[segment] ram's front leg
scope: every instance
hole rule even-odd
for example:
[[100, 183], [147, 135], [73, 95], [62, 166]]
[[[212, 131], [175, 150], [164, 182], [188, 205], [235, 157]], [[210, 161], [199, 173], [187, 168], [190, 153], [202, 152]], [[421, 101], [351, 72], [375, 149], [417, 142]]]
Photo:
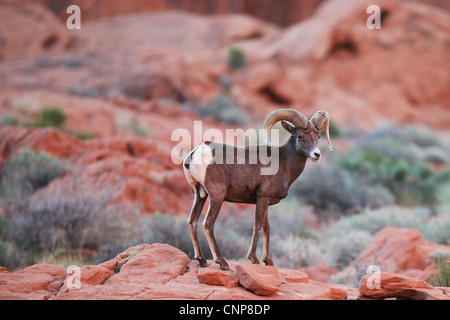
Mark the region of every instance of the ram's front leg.
[[270, 198], [264, 197], [259, 197], [257, 200], [254, 221], [253, 232], [251, 244], [249, 250], [247, 257], [250, 259], [253, 264], [259, 264], [259, 261], [256, 255], [256, 251], [259, 237], [261, 230], [263, 224], [264, 216], [267, 215], [268, 207], [270, 200]]
[[274, 265], [269, 253], [269, 246], [270, 232], [270, 228], [268, 220], [268, 209], [266, 209], [265, 214], [263, 219], [262, 228], [264, 239], [263, 257], [262, 258], [263, 262], [268, 266], [272, 266]]

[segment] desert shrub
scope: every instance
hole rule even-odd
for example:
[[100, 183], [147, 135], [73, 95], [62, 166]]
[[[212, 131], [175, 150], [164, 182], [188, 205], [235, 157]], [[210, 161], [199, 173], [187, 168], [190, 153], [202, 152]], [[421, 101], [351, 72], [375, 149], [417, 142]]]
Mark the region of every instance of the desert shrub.
[[[277, 266], [292, 268], [298, 268], [308, 264], [308, 259], [311, 260], [311, 254], [310, 247], [320, 236], [311, 226], [316, 224], [316, 220], [310, 207], [300, 204], [295, 198], [289, 198], [274, 206], [269, 207], [269, 220], [271, 231], [270, 245], [272, 258], [276, 261]], [[253, 228], [254, 208], [250, 208], [245, 214], [231, 214], [231, 216], [235, 216], [231, 222], [227, 217], [227, 228], [233, 230], [239, 234], [245, 236], [245, 243], [241, 244], [241, 257], [245, 258], [251, 239]], [[261, 232], [259, 241], [257, 254], [260, 259], [263, 245], [263, 236]]]
[[5, 198], [19, 198], [31, 193], [45, 186], [51, 181], [60, 176], [61, 174], [70, 170], [70, 166], [66, 160], [55, 158], [44, 152], [36, 154], [31, 150], [26, 149], [21, 151], [20, 153], [9, 161], [0, 173], [0, 187], [1, 185], [0, 197]]
[[[246, 259], [251, 240], [251, 237], [243, 235], [235, 231], [232, 226], [217, 225], [217, 228], [215, 228], [215, 232], [216, 240], [220, 248], [221, 252], [226, 259], [231, 259], [235, 260]], [[209, 254], [209, 249], [205, 249], [204, 253], [208, 252]], [[206, 241], [206, 237], [205, 239], [204, 244]]]
[[64, 112], [60, 107], [56, 106], [50, 106], [45, 108], [41, 111], [41, 113], [39, 118], [34, 124], [33, 122], [32, 126], [41, 127], [47, 127], [51, 126], [59, 128], [62, 126], [66, 118], [66, 116]]
[[246, 63], [246, 59], [244, 51], [237, 47], [233, 46], [229, 48], [229, 54], [228, 63], [231, 70], [236, 70], [245, 67]]
[[271, 237], [271, 255], [277, 266], [288, 268], [292, 268], [296, 269], [306, 265], [306, 259], [307, 252], [311, 242], [309, 239], [300, 237], [292, 234], [286, 234], [283, 236], [275, 235]]
[[[297, 201], [289, 201], [269, 209], [269, 219], [271, 226], [271, 242], [272, 254], [277, 260], [279, 265], [288, 267], [293, 266], [297, 267], [303, 264], [302, 250], [309, 241], [302, 241], [304, 236], [315, 237], [314, 233], [307, 228], [311, 218], [310, 208], [301, 208]], [[224, 208], [215, 224], [215, 237], [224, 258], [237, 260], [246, 258], [250, 244], [253, 230], [254, 208], [244, 212], [236, 212]], [[144, 227], [143, 235], [136, 243], [144, 242], [149, 243], [158, 242], [172, 244], [189, 255], [193, 259], [194, 253], [187, 221], [185, 217], [181, 218], [168, 214], [157, 214], [144, 217], [141, 223]], [[201, 225], [201, 216], [198, 227], [198, 237], [200, 246], [207, 260], [212, 258], [208, 244]], [[263, 237], [261, 232], [259, 243], [258, 255], [260, 259]]]
[[304, 172], [291, 188], [291, 193], [305, 203], [314, 207], [315, 213], [324, 221], [344, 215], [359, 212], [366, 208], [376, 208], [393, 202], [392, 196], [388, 190], [377, 184], [369, 184], [367, 179], [363, 176], [344, 170], [335, 162], [329, 162], [322, 166]]
[[[315, 237], [311, 236], [294, 238], [290, 237], [284, 237], [292, 242], [294, 240], [299, 243], [283, 244], [291, 247], [300, 246], [302, 242], [304, 246], [300, 252], [301, 258], [297, 256], [297, 260], [302, 265], [292, 265], [288, 267], [298, 267], [320, 263], [325, 263], [332, 267], [339, 269], [345, 268], [348, 265], [365, 249], [373, 238], [374, 234], [385, 227], [392, 226], [404, 228], [415, 228], [421, 231], [424, 239], [435, 241], [441, 237], [448, 240], [448, 226], [445, 225], [445, 215], [433, 216], [427, 208], [417, 208], [411, 209], [392, 206], [369, 210], [365, 210], [361, 213], [342, 217], [334, 221], [327, 224], [322, 224], [320, 232], [315, 232]], [[342, 274], [337, 277], [342, 277], [346, 279], [345, 281], [357, 281], [361, 278], [353, 279], [353, 275]], [[286, 261], [286, 257], [281, 257], [281, 261]], [[291, 252], [283, 253], [288, 257]], [[438, 232], [435, 231], [438, 226], [441, 227]]]
[[341, 233], [327, 237], [325, 241], [322, 245], [325, 247], [325, 251], [330, 262], [331, 267], [340, 269], [349, 265], [352, 261], [358, 257], [361, 252], [365, 249], [372, 239], [372, 235], [368, 231], [362, 230], [354, 230], [349, 233]]
[[107, 190], [95, 192], [84, 192], [76, 188], [76, 182], [70, 182], [64, 188], [60, 188], [51, 193], [47, 192], [41, 192], [31, 198], [26, 198], [6, 206], [1, 223], [4, 227], [0, 229], [0, 246], [9, 250], [8, 253], [2, 250], [0, 265], [5, 265], [11, 268], [36, 263], [43, 257], [50, 254], [59, 256], [72, 255], [82, 256], [82, 249], [89, 249], [97, 252], [97, 257], [109, 257], [116, 254], [130, 245], [140, 230], [135, 218], [136, 211], [125, 210], [117, 205], [109, 205], [116, 195], [111, 191]]
[[437, 252], [435, 256], [436, 269], [434, 274], [426, 281], [433, 286], [438, 287], [450, 287], [450, 252]]
[[172, 215], [168, 214], [155, 213], [141, 219], [144, 227], [143, 233], [138, 242], [153, 243], [166, 243], [174, 246], [193, 257], [193, 251], [188, 225], [185, 219], [178, 218]]
[[9, 114], [4, 114], [4, 115], [0, 117], [0, 126], [5, 126], [10, 125], [15, 126], [19, 124], [18, 120], [16, 118]]
[[[166, 243], [175, 246], [187, 254], [190, 258], [194, 258], [194, 252], [188, 225], [186, 219], [173, 216], [174, 215], [157, 213], [143, 218], [142, 222], [144, 226], [143, 236], [136, 241], [139, 243], [143, 242], [150, 243]], [[219, 217], [215, 225], [215, 234], [216, 240], [220, 248], [222, 255], [227, 259], [240, 259], [245, 257], [250, 243], [250, 238], [236, 230], [234, 225], [230, 225], [237, 219], [233, 218], [229, 219]], [[201, 223], [199, 223], [197, 232], [201, 250], [207, 259], [212, 259], [212, 257], [206, 238], [202, 229]]]
[[324, 263], [335, 268], [342, 268], [346, 266], [356, 258], [366, 247], [372, 238], [370, 232], [363, 230], [352, 229], [351, 232], [344, 232], [332, 227], [328, 230], [324, 229], [320, 231], [313, 232], [308, 236], [301, 236], [295, 233], [285, 232], [284, 228], [274, 229], [278, 231], [275, 235], [271, 236], [271, 253], [278, 266], [290, 268], [299, 268], [320, 263]]
[[449, 180], [449, 170], [438, 171], [434, 170], [428, 161], [443, 163], [435, 155], [442, 153], [439, 141], [430, 131], [413, 127], [402, 129], [388, 127], [375, 131], [362, 137], [351, 150], [343, 154], [336, 154], [323, 166], [317, 165], [312, 171], [306, 170], [292, 186], [292, 194], [306, 203], [314, 207], [315, 212], [323, 221], [343, 215], [359, 213], [367, 209], [374, 209], [388, 205], [411, 205], [426, 206], [435, 210], [440, 201], [440, 190]]
[[445, 212], [433, 217], [428, 223], [421, 226], [419, 228], [422, 232], [423, 238], [438, 243], [450, 245], [450, 211]]
[[74, 134], [78, 139], [83, 140], [89, 140], [94, 139], [98, 137], [97, 134], [85, 131], [81, 131], [83, 132], [74, 133]]
[[216, 121], [230, 124], [235, 125], [243, 125], [247, 124], [249, 120], [249, 116], [246, 112], [235, 105], [233, 99], [228, 95], [224, 94], [220, 94], [215, 97], [210, 101], [205, 103], [200, 103], [196, 109], [198, 113], [202, 116], [209, 116], [213, 117]]
[[432, 147], [436, 146], [440, 147], [441, 143], [434, 133], [430, 130], [426, 128], [417, 126], [406, 126], [399, 131], [398, 138], [419, 147]]
[[[370, 184], [380, 184], [389, 190], [395, 198], [396, 203], [402, 205], [425, 205], [433, 207], [437, 204], [438, 200], [437, 196], [440, 186], [449, 180], [449, 171], [440, 172], [436, 172], [421, 158], [420, 154], [424, 152], [422, 149], [419, 153], [417, 146], [413, 143], [418, 143], [419, 139], [414, 135], [412, 139], [411, 131], [403, 131], [396, 128], [388, 128], [376, 131], [368, 135], [340, 160], [342, 167], [347, 170], [367, 178]], [[431, 142], [419, 141], [424, 144]], [[430, 141], [429, 136], [426, 141]]]
[[342, 217], [333, 224], [333, 229], [345, 233], [351, 233], [355, 230], [365, 230], [373, 234], [386, 227], [391, 226], [403, 228], [413, 228], [422, 229], [426, 224], [431, 214], [426, 208], [415, 208], [413, 209], [392, 206], [388, 207], [385, 207], [373, 210], [366, 210], [358, 214], [346, 217]]
[[276, 205], [269, 207], [269, 221], [271, 228], [271, 235], [282, 237], [286, 235], [292, 235], [297, 237], [318, 239], [318, 234], [310, 227], [317, 223], [311, 207], [299, 202], [297, 199], [290, 197]]

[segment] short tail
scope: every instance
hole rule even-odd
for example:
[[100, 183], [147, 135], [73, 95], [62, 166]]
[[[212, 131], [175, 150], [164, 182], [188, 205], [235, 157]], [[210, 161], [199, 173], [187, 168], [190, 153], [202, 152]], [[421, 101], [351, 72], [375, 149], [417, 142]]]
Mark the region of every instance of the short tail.
[[198, 191], [200, 198], [204, 199], [207, 195], [206, 189], [198, 182], [193, 178], [190, 172], [189, 167], [189, 163], [191, 159], [189, 155], [183, 162], [183, 168], [186, 178], [192, 189], [195, 194], [197, 191], [197, 185], [198, 187]]

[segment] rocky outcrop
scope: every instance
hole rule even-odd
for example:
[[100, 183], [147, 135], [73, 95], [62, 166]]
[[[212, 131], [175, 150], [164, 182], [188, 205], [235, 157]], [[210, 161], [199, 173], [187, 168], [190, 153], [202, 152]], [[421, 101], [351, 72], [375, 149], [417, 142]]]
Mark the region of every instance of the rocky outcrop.
[[14, 273], [8, 273], [6, 269], [0, 272], [0, 300], [30, 299], [31, 300], [46, 300], [58, 293], [66, 276], [66, 270], [57, 266], [46, 264], [37, 264]]
[[[119, 0], [111, 0], [108, 4], [92, 0], [78, 0], [77, 3], [83, 10], [83, 17], [88, 20], [108, 17], [122, 14], [140, 12], [148, 12], [172, 9], [184, 10], [202, 14], [212, 14], [243, 13], [284, 26], [296, 23], [310, 16], [319, 5], [325, 1], [321, 0], [312, 0], [308, 1], [300, 0], [292, 0], [279, 2], [275, 3], [269, 0], [259, 0], [258, 2], [246, 1], [216, 0], [212, 2], [207, 0], [173, 0], [169, 1], [165, 0], [150, 1], [138, 0], [129, 1], [125, 4]], [[73, 3], [69, 0], [39, 0], [43, 3], [63, 19], [67, 19], [66, 8]], [[450, 10], [450, 6], [446, 1], [430, 0], [417, 0], [415, 1], [435, 5]], [[17, 0], [8, 0], [12, 2]]]
[[[269, 0], [261, 0], [257, 2], [247, 1], [243, 1], [221, 0], [217, 1], [200, 0], [159, 0], [155, 1], [135, 0], [125, 3], [119, 0], [113, 0], [107, 3], [104, 3], [92, 0], [78, 0], [77, 3], [83, 11], [83, 19], [90, 20], [114, 16], [122, 14], [141, 12], [150, 12], [166, 10], [183, 10], [203, 14], [213, 14], [244, 13], [285, 26], [302, 20], [309, 16], [314, 10], [323, 0], [304, 1], [298, 0], [283, 1], [275, 4]], [[72, 3], [68, 0], [39, 0], [43, 3], [63, 19], [67, 17], [65, 9]]]
[[[423, 281], [402, 275], [388, 272], [382, 272], [378, 275], [367, 275], [362, 278], [359, 285], [359, 290], [361, 295], [361, 299], [386, 299], [390, 298], [414, 300], [450, 300], [450, 292], [449, 288], [439, 287], [434, 287]], [[378, 284], [374, 281], [378, 281]]]
[[39, 264], [14, 273], [0, 272], [0, 283], [5, 284], [0, 287], [0, 299], [55, 299], [59, 300], [80, 299], [245, 299], [347, 299], [358, 295], [357, 289], [352, 287], [309, 281], [306, 275], [300, 271], [279, 269], [241, 262], [231, 262], [231, 271], [221, 271], [211, 260], [206, 268], [199, 268], [197, 261], [190, 260], [183, 252], [169, 245], [163, 244], [142, 244], [128, 249], [110, 260], [98, 265], [80, 266], [80, 288], [70, 286], [75, 283], [72, 276], [66, 276], [66, 271], [59, 267]]
[[221, 271], [215, 263], [208, 261], [208, 267], [200, 268], [197, 261], [189, 259], [187, 255], [178, 249], [169, 245], [156, 243], [136, 245], [119, 254], [114, 258], [98, 265], [81, 266], [78, 273], [78, 278], [74, 278], [74, 273], [68, 273], [60, 267], [42, 264], [33, 265], [18, 272], [10, 273], [5, 270], [0, 272], [0, 299], [45, 299], [68, 300], [93, 299], [185, 299], [208, 300], [239, 299], [311, 300], [322, 299], [328, 300], [355, 299], [381, 299], [388, 298], [449, 300], [450, 296], [448, 288], [440, 288], [434, 287], [420, 280], [401, 275], [385, 272], [379, 274], [379, 286], [371, 286], [373, 274], [368, 274], [361, 279], [359, 288], [310, 280], [306, 274], [300, 271], [255, 265], [244, 262], [230, 261], [230, 271]]
[[377, 271], [382, 272], [388, 272], [401, 276], [411, 277], [417, 280], [426, 281], [436, 273], [436, 256], [440, 253], [446, 254], [450, 251], [450, 247], [446, 245], [440, 244], [423, 239], [419, 230], [412, 228], [408, 228], [386, 227], [377, 232], [372, 240], [369, 244], [351, 264], [342, 270], [333, 274], [330, 279], [338, 282], [342, 281], [346, 283], [354, 283], [359, 280], [361, 276], [369, 272]]
[[[306, 113], [314, 114], [316, 106], [324, 106], [337, 123], [349, 123], [350, 118], [362, 129], [372, 128], [387, 121], [398, 124], [419, 123], [441, 128], [449, 128], [449, 116], [444, 106], [448, 105], [450, 97], [444, 85], [450, 80], [441, 67], [441, 61], [449, 60], [443, 39], [448, 38], [450, 30], [447, 23], [450, 13], [437, 7], [409, 1], [378, 1], [381, 11], [381, 30], [369, 30], [366, 26], [366, 8], [373, 3], [369, 1], [332, 0], [325, 3], [308, 19], [283, 30], [275, 36], [264, 38], [256, 42], [241, 43], [246, 53], [256, 62], [249, 67], [239, 84], [253, 92], [256, 83], [259, 94], [272, 104], [283, 105], [297, 105]], [[259, 106], [264, 102], [254, 100]]]
[[361, 265], [365, 266], [372, 265], [378, 265], [381, 270], [413, 277], [425, 281], [431, 276], [435, 269], [434, 256], [437, 252], [450, 252], [450, 247], [422, 239], [420, 231], [412, 228], [406, 228], [388, 227], [379, 231], [369, 245], [358, 257], [351, 265]]
[[38, 129], [10, 126], [12, 127], [0, 127], [0, 169], [13, 157], [18, 154], [21, 150], [30, 149], [36, 152], [46, 152], [55, 157], [67, 159], [71, 165], [70, 171], [37, 192], [52, 192], [56, 190], [64, 190], [71, 182], [76, 181], [76, 189], [85, 192], [99, 188], [99, 184], [110, 187], [111, 191], [118, 192], [117, 202], [138, 202], [145, 213], [152, 213], [157, 211], [174, 213], [187, 211], [191, 201], [188, 186], [173, 182], [183, 178], [183, 173], [176, 169], [168, 154], [162, 150], [158, 144], [139, 138], [128, 136], [82, 141], [54, 128]]
[[[0, 12], [0, 61], [4, 59], [21, 58], [28, 57], [44, 53], [61, 52], [70, 47], [71, 37], [67, 29], [62, 22], [47, 9], [40, 5], [34, 2], [22, 3], [18, 6], [2, 1]], [[20, 31], [20, 36], [17, 35]]]
[[236, 271], [239, 279], [239, 283], [245, 288], [250, 291], [258, 295], [263, 296], [269, 296], [276, 292], [280, 289], [282, 282], [281, 276], [276, 268], [272, 266], [252, 265], [236, 265]]
[[[333, 0], [322, 3], [309, 18], [284, 29], [243, 14], [220, 16], [204, 16], [183, 12], [158, 12], [123, 15], [84, 22], [81, 30], [71, 34], [72, 40], [60, 49], [56, 44], [52, 55], [31, 49], [28, 60], [8, 60], [27, 51], [18, 47], [6, 54], [0, 66], [0, 78], [5, 89], [37, 89], [98, 98], [102, 96], [148, 100], [169, 99], [177, 104], [186, 103], [195, 108], [197, 101], [208, 101], [220, 92], [219, 80], [226, 74], [232, 81], [232, 93], [237, 105], [243, 108], [257, 121], [262, 121], [265, 115], [276, 108], [288, 106], [301, 109], [304, 114], [313, 114], [318, 106], [324, 106], [338, 125], [350, 125], [365, 131], [388, 122], [398, 124], [423, 124], [439, 128], [449, 128], [449, 108], [450, 97], [447, 90], [448, 74], [440, 61], [449, 61], [445, 38], [449, 37], [448, 21], [450, 13], [446, 10], [426, 3], [434, 1], [378, 1], [382, 15], [382, 30], [369, 30], [366, 26], [366, 8], [373, 3], [368, 0]], [[240, 70], [231, 71], [228, 64], [230, 46], [237, 46], [244, 51], [247, 66]], [[66, 33], [67, 28], [62, 24], [48, 27]], [[113, 8], [108, 4], [89, 4], [93, 7], [103, 6]], [[3, 28], [12, 34], [8, 36], [15, 39], [14, 30]], [[16, 42], [6, 41], [4, 45], [14, 47]], [[22, 19], [15, 19], [17, 23], [29, 23]], [[29, 24], [15, 29], [30, 28]]]

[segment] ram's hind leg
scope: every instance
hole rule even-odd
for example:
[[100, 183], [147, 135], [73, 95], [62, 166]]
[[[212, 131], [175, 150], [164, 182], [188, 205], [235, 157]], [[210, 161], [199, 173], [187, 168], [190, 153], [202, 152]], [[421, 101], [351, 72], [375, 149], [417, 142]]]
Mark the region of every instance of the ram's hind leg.
[[207, 261], [204, 256], [200, 248], [197, 235], [197, 229], [198, 221], [200, 216], [206, 200], [206, 195], [202, 199], [199, 188], [198, 184], [193, 191], [193, 198], [194, 196], [193, 204], [188, 220], [189, 227], [192, 240], [194, 248], [195, 259], [199, 261], [201, 267], [207, 267]]
[[223, 202], [223, 198], [217, 197], [212, 197], [210, 193], [210, 199], [208, 211], [206, 215], [205, 219], [203, 223], [203, 228], [206, 236], [213, 256], [213, 260], [220, 265], [220, 269], [225, 270], [229, 270], [229, 266], [227, 262], [223, 258], [221, 254], [215, 239], [214, 232], [214, 224], [221, 208]]

